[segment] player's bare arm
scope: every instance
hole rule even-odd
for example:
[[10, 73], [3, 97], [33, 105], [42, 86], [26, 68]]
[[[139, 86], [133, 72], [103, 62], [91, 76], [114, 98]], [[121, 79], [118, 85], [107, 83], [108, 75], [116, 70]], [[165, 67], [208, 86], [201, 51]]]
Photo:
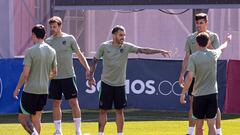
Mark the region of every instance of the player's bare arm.
[[179, 84], [182, 88], [184, 85], [184, 75], [186, 71], [187, 66], [189, 58], [189, 54], [187, 53], [186, 53], [182, 63], [182, 67], [181, 72], [179, 78]]
[[228, 34], [224, 42], [218, 49], [219, 49], [223, 52], [226, 47], [227, 49], [227, 45], [228, 47], [230, 40], [231, 42], [232, 36], [231, 34]]
[[86, 73], [86, 77], [88, 77], [90, 73], [90, 68], [85, 57], [81, 51], [80, 48], [76, 53], [77, 56], [80, 62], [83, 66], [85, 69]]
[[28, 78], [30, 71], [30, 67], [27, 65], [25, 65], [23, 71], [24, 72], [22, 72], [17, 85], [14, 91], [13, 96], [14, 98], [18, 99], [18, 95], [21, 87], [22, 87], [24, 83]]
[[146, 48], [139, 48], [138, 51], [138, 53], [149, 54], [154, 54], [161, 53], [164, 57], [168, 57], [166, 56], [170, 57], [170, 55], [171, 51], [169, 51], [161, 49]]
[[98, 60], [95, 56], [92, 61], [92, 66], [90, 68], [90, 73], [88, 77], [87, 76], [89, 86], [91, 87], [92, 85], [96, 85], [96, 83], [94, 77], [94, 73], [96, 69]]
[[193, 77], [193, 72], [188, 72], [187, 75], [185, 82], [185, 84], [182, 90], [182, 92], [180, 98], [180, 102], [181, 104], [185, 104], [186, 102], [185, 97], [186, 93], [187, 93], [192, 81]]
[[56, 77], [57, 73], [57, 67], [54, 67], [51, 71], [49, 77], [50, 80], [54, 79]]

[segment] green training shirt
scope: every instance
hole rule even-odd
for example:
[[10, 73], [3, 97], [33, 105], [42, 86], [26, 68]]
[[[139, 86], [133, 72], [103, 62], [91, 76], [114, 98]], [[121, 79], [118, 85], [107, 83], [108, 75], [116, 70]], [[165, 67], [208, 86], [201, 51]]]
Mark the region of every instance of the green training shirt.
[[[193, 33], [187, 37], [187, 40], [185, 46], [185, 52], [188, 54], [192, 54], [197, 51], [197, 47], [196, 36], [200, 33], [197, 31]], [[220, 45], [219, 39], [217, 34], [208, 30], [206, 32], [208, 33], [210, 38], [211, 44], [214, 49], [217, 49]]]
[[95, 57], [98, 59], [102, 58], [103, 60], [103, 68], [101, 77], [101, 81], [102, 81], [107, 84], [113, 86], [123, 86], [125, 85], [126, 75], [126, 70], [128, 58], [128, 54], [131, 53], [137, 53], [139, 47], [127, 42], [125, 42], [120, 46], [122, 47], [116, 47], [112, 45], [112, 41], [107, 41], [103, 43], [102, 43], [97, 52]]
[[187, 67], [187, 71], [190, 71], [194, 73], [195, 79], [193, 90], [192, 94], [195, 96], [200, 96], [207, 95], [211, 94], [218, 93], [217, 84], [217, 60], [220, 56], [221, 52], [221, 50], [210, 50], [209, 49], [202, 51], [198, 51], [194, 53], [190, 56], [189, 62]]
[[55, 49], [57, 57], [58, 67], [58, 73], [55, 79], [61, 79], [75, 77], [75, 73], [73, 65], [73, 61], [72, 56], [73, 58], [73, 53], [75, 53], [80, 49], [78, 45], [74, 36], [64, 33], [63, 34], [61, 37], [56, 37], [50, 36], [50, 37], [46, 39], [46, 43], [47, 43]]
[[24, 65], [28, 65], [30, 67], [30, 71], [29, 75], [28, 80], [26, 80], [24, 87], [24, 91], [28, 93], [37, 94], [48, 94], [49, 81], [49, 77], [51, 70], [57, 66], [56, 55], [56, 53], [54, 49], [47, 44], [45, 43], [40, 43], [36, 44], [27, 50], [24, 60]]

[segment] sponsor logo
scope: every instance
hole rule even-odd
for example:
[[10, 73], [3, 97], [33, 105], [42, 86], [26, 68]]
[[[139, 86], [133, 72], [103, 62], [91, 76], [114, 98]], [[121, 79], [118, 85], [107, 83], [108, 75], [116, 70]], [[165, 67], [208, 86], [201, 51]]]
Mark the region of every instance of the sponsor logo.
[[[169, 96], [171, 95], [180, 96], [182, 88], [179, 85], [178, 81], [173, 82], [166, 80], [159, 81], [151, 80], [144, 81], [140, 80], [136, 80], [130, 81], [131, 80], [126, 80], [125, 83], [125, 89], [127, 94], [133, 94], [140, 95], [138, 94], [155, 95]], [[96, 86], [92, 86], [92, 88], [90, 89], [88, 88], [84, 91], [89, 94], [94, 94], [94, 93], [99, 91], [100, 89], [101, 81], [98, 81]], [[86, 86], [89, 87], [87, 82], [86, 81]]]

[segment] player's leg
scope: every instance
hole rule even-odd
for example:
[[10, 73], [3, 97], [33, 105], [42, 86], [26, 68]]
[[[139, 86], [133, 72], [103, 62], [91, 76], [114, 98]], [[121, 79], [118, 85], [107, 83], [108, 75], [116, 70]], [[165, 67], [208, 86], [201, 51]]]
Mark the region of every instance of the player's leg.
[[101, 82], [101, 87], [99, 93], [100, 100], [99, 101], [99, 110], [100, 108], [99, 115], [99, 120], [98, 125], [99, 135], [103, 135], [104, 133], [104, 129], [107, 122], [107, 114], [108, 110], [112, 109], [114, 94], [114, 87], [107, 84], [103, 82]]
[[127, 100], [125, 90], [125, 86], [117, 86], [119, 87], [115, 87], [114, 94], [114, 104], [116, 111], [116, 122], [118, 135], [122, 135], [123, 134], [124, 120], [124, 109], [127, 105]]
[[212, 119], [207, 119], [208, 128], [209, 130], [208, 131], [208, 135], [216, 135], [216, 129], [215, 125], [216, 119], [214, 118]]
[[53, 100], [53, 107], [52, 105], [53, 109], [53, 119], [55, 127], [55, 131], [56, 130], [54, 134], [59, 135], [63, 134], [62, 133], [62, 125], [61, 127], [62, 117], [61, 104], [62, 100]]
[[72, 115], [74, 123], [75, 123], [76, 135], [80, 135], [82, 134], [81, 127], [81, 111], [79, 106], [78, 99], [76, 98], [71, 98], [70, 100], [69, 98], [69, 103], [72, 110]]
[[107, 110], [105, 109], [100, 109], [99, 114], [98, 129], [99, 135], [104, 135], [104, 129], [107, 122]]
[[188, 120], [189, 121], [188, 128], [188, 135], [194, 135], [194, 129], [196, 122], [192, 117], [193, 117], [193, 108], [192, 110], [193, 101], [192, 90], [193, 92], [194, 78], [193, 81], [192, 81], [190, 86], [189, 89], [188, 93], [189, 97], [189, 103], [190, 107], [189, 105]]
[[76, 98], [72, 98], [70, 99], [69, 100], [69, 104], [72, 110], [72, 114], [73, 118], [81, 118], [81, 111], [79, 106], [78, 99]]
[[192, 108], [193, 106], [192, 110], [193, 108], [193, 118], [195, 119], [196, 123], [196, 129], [195, 131], [196, 135], [203, 135], [203, 127], [206, 111], [206, 107], [207, 101], [205, 100], [205, 96], [194, 96], [193, 99], [193, 103]]
[[31, 115], [31, 117], [32, 123], [38, 133], [40, 134], [41, 128], [41, 120], [42, 112], [41, 111], [37, 111], [35, 115]]
[[189, 106], [190, 104], [189, 108], [188, 117], [189, 122], [188, 129], [188, 133], [189, 135], [193, 135], [194, 134], [194, 130], [195, 124], [196, 123], [194, 119], [192, 118], [193, 112], [192, 108], [193, 100], [193, 96], [189, 96]]
[[122, 135], [123, 134], [124, 120], [124, 109], [116, 109], [116, 119], [117, 131], [118, 135]]
[[206, 117], [208, 124], [209, 131], [209, 135], [216, 135], [216, 121], [218, 106], [217, 98], [217, 94], [212, 94], [207, 96], [206, 95], [207, 99], [206, 100], [208, 104], [206, 108], [207, 112], [206, 110]]
[[197, 119], [196, 122], [196, 135], [203, 135], [203, 129], [204, 119]]
[[[30, 115], [26, 115], [26, 114], [19, 113], [18, 118], [19, 121], [22, 126], [25, 130], [26, 131], [30, 134], [32, 134], [34, 132], [34, 128], [33, 125], [31, 121]], [[35, 132], [37, 132], [36, 129]]]
[[36, 101], [36, 103], [34, 109], [34, 114], [31, 115], [31, 118], [33, 125], [39, 134], [40, 134], [41, 128], [41, 123], [42, 111], [44, 107], [45, 106], [47, 101], [47, 96], [49, 95], [45, 94], [34, 94]]
[[37, 135], [38, 133], [34, 127], [31, 120], [30, 115], [35, 114], [36, 100], [35, 96], [33, 95], [35, 94], [31, 94], [29, 93], [23, 92], [22, 95], [20, 104], [19, 113], [18, 117], [19, 121], [23, 127], [29, 134], [33, 134]]
[[61, 107], [62, 99], [61, 101], [62, 97], [61, 80], [62, 79], [54, 79], [52, 80], [51, 80], [49, 88], [49, 99], [52, 99], [52, 102], [53, 118], [55, 129], [56, 130], [54, 134], [55, 135], [62, 135], [62, 129], [61, 125], [62, 117]]
[[218, 108], [216, 122], [216, 127], [217, 135], [222, 135], [221, 126], [221, 112], [219, 108]]
[[70, 106], [72, 111], [72, 115], [74, 123], [75, 123], [76, 135], [80, 135], [82, 134], [81, 129], [81, 111], [79, 105], [77, 96], [78, 94], [78, 90], [76, 85], [76, 81], [75, 77], [70, 78], [62, 79], [62, 84], [65, 84], [60, 87], [63, 89], [64, 96], [66, 100], [68, 100]]

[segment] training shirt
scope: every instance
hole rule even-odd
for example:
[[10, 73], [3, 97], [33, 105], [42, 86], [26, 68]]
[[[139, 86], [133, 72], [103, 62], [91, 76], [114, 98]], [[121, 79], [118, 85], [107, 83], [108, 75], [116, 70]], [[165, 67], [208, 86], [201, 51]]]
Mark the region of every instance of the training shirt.
[[[197, 47], [196, 36], [200, 33], [197, 31], [193, 33], [187, 37], [187, 40], [185, 46], [185, 52], [188, 54], [192, 54], [197, 51]], [[208, 30], [206, 31], [209, 35], [209, 39], [210, 37], [211, 44], [214, 49], [217, 49], [220, 45], [219, 39], [217, 34]]]
[[102, 81], [107, 84], [113, 86], [123, 86], [125, 85], [126, 75], [126, 70], [128, 58], [128, 54], [131, 53], [137, 53], [139, 47], [127, 42], [124, 42], [121, 47], [116, 47], [112, 45], [112, 41], [107, 41], [103, 43], [102, 43], [97, 52], [95, 57], [98, 59], [102, 58], [103, 60], [103, 68], [101, 77], [101, 81]]
[[221, 50], [211, 50], [207, 49], [203, 51], [198, 51], [194, 53], [190, 56], [189, 61], [187, 68], [187, 71], [190, 71], [194, 73], [195, 79], [194, 86], [192, 94], [195, 96], [200, 96], [207, 95], [211, 94], [218, 93], [217, 80], [217, 60], [220, 56], [221, 52]]
[[73, 58], [73, 53], [75, 53], [80, 49], [78, 45], [74, 36], [64, 33], [63, 33], [61, 37], [56, 37], [50, 36], [50, 37], [46, 39], [46, 43], [47, 43], [55, 49], [57, 57], [58, 67], [58, 73], [55, 79], [61, 79], [75, 77], [75, 73], [73, 65], [73, 61], [72, 56]]
[[30, 71], [29, 75], [28, 80], [26, 80], [24, 87], [24, 91], [28, 93], [37, 94], [48, 94], [49, 81], [49, 77], [51, 70], [57, 66], [56, 55], [56, 53], [54, 49], [47, 44], [43, 42], [44, 43], [38, 43], [36, 44], [32, 47], [27, 50], [24, 60], [24, 65], [28, 65], [30, 67]]

